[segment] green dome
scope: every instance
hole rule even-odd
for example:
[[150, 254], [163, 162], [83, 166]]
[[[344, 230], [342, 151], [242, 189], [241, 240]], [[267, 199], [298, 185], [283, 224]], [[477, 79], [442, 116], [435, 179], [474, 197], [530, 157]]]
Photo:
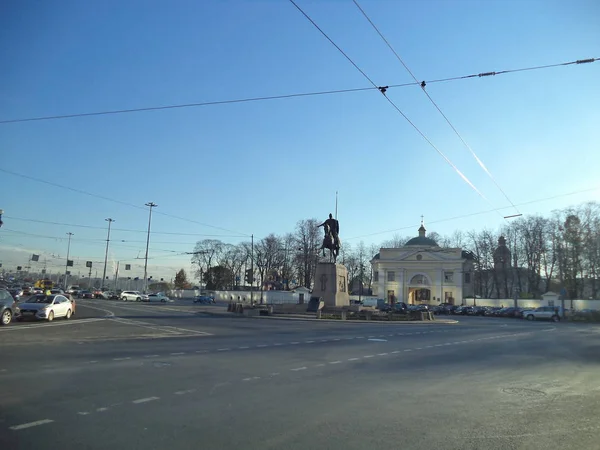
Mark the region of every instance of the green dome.
[[432, 246], [437, 247], [438, 245], [433, 239], [423, 236], [419, 236], [411, 239], [407, 242], [406, 241], [405, 246]]

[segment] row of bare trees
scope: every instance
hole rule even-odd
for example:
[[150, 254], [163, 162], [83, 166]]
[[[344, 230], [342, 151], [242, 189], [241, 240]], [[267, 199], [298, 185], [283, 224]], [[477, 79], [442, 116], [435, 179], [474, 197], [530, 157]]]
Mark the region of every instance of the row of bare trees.
[[[321, 256], [319, 251], [323, 236], [322, 229], [318, 228], [319, 222], [316, 218], [298, 221], [294, 232], [279, 236], [271, 234], [255, 242], [243, 242], [236, 245], [224, 243], [218, 240], [208, 239], [197, 242], [193, 252], [192, 261], [196, 278], [202, 280], [209, 288], [220, 289], [233, 288], [244, 284], [244, 273], [252, 267], [259, 287], [268, 281], [275, 289], [289, 289], [296, 286], [312, 287], [315, 270]], [[372, 273], [369, 261], [378, 250], [377, 246], [367, 247], [361, 242], [354, 248], [349, 244], [343, 244], [338, 261], [348, 268], [350, 282], [363, 287], [367, 291], [371, 288]]]
[[[468, 232], [456, 231], [447, 237], [431, 231], [428, 235], [442, 247], [461, 248], [473, 254], [476, 293], [484, 297], [510, 297], [513, 290], [536, 297], [547, 291], [566, 289], [570, 298], [598, 298], [600, 283], [600, 204], [593, 202], [557, 211], [546, 217], [535, 215], [518, 218], [498, 230], [483, 229]], [[320, 257], [319, 250], [323, 238], [316, 219], [298, 221], [294, 232], [279, 236], [272, 234], [255, 242], [252, 250], [250, 241], [234, 245], [215, 240], [205, 240], [197, 242], [192, 259], [196, 277], [217, 288], [230, 288], [244, 284], [244, 273], [251, 265], [250, 258], [253, 253], [255, 274], [259, 287], [265, 282], [271, 282], [275, 288], [282, 289], [298, 286], [312, 287], [315, 270]], [[355, 291], [359, 285], [368, 291], [372, 284], [371, 260], [381, 247], [388, 248], [401, 247], [410, 237], [396, 236], [380, 245], [367, 246], [362, 242], [353, 246], [347, 242], [342, 246], [338, 260], [348, 268], [348, 278]], [[504, 235], [512, 258], [504, 271], [494, 270], [494, 252], [498, 246], [498, 237]]]

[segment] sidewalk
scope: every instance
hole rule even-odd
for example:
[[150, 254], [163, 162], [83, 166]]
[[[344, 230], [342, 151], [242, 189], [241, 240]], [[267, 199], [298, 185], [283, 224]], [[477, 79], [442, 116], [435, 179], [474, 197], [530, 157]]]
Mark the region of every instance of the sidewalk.
[[239, 318], [256, 319], [279, 320], [311, 321], [316, 322], [328, 322], [350, 324], [375, 324], [398, 325], [432, 325], [441, 324], [446, 325], [459, 323], [457, 320], [445, 319], [430, 321], [397, 321], [375, 320], [365, 321], [367, 320], [350, 320], [328, 319], [317, 319], [316, 315], [292, 314], [285, 314], [265, 316], [258, 315], [256, 316], [245, 316], [227, 311], [224, 307], [208, 306], [196, 312], [196, 314], [202, 314], [225, 317]]

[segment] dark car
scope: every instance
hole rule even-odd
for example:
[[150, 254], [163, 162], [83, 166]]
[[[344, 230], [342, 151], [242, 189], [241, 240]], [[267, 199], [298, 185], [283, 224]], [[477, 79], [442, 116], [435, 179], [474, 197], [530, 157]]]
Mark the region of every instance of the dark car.
[[23, 290], [20, 288], [13, 288], [9, 289], [9, 291], [10, 294], [15, 301], [19, 301], [20, 299], [23, 295]]
[[4, 289], [0, 289], [0, 325], [6, 325], [10, 324], [12, 320], [20, 315], [20, 311], [16, 301], [10, 293]]
[[194, 302], [195, 303], [208, 304], [215, 303], [215, 301], [212, 297], [204, 295], [202, 295], [195, 297]]
[[499, 307], [487, 307], [484, 313], [485, 316], [496, 316], [498, 315], [497, 313], [503, 308]]
[[79, 293], [79, 298], [86, 299], [93, 299], [93, 293], [90, 291], [84, 290]]
[[397, 302], [392, 305], [388, 304], [381, 305], [378, 309], [382, 312], [393, 312], [402, 314], [406, 314], [408, 309], [407, 305], [405, 303], [401, 302]]

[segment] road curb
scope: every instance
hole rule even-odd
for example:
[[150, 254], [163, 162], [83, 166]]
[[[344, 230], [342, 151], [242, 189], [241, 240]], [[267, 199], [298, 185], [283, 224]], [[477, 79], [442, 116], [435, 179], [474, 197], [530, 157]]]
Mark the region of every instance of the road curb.
[[379, 324], [405, 326], [408, 325], [447, 325], [458, 324], [460, 321], [454, 320], [417, 321], [385, 321], [373, 320], [369, 321], [363, 320], [345, 320], [345, 321], [333, 319], [323, 319], [294, 317], [270, 316], [247, 316], [235, 315], [231, 313], [223, 313], [199, 311], [195, 313], [199, 315], [204, 314], [214, 316], [225, 317], [251, 319], [282, 320], [301, 321], [307, 321], [320, 323], [324, 323], [365, 324]]

